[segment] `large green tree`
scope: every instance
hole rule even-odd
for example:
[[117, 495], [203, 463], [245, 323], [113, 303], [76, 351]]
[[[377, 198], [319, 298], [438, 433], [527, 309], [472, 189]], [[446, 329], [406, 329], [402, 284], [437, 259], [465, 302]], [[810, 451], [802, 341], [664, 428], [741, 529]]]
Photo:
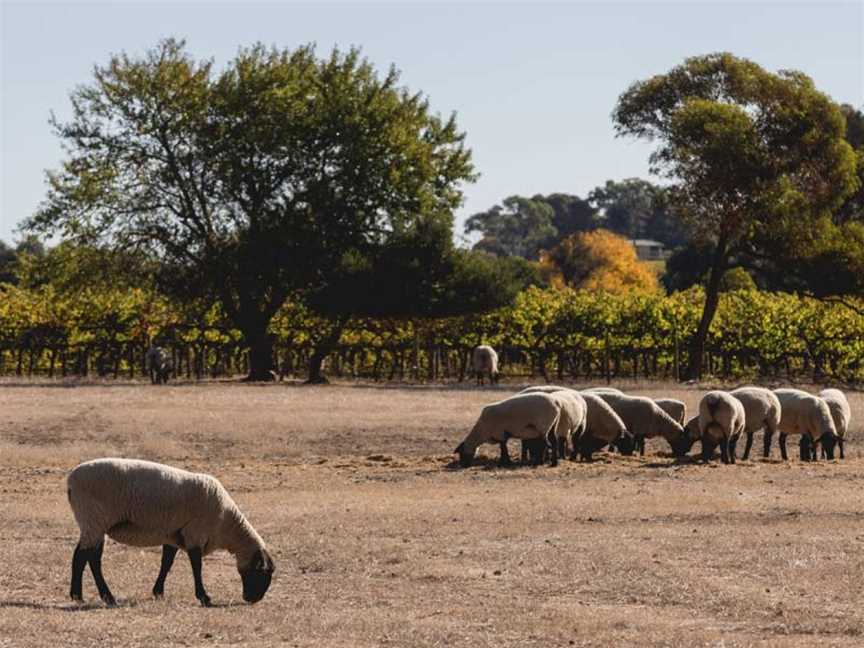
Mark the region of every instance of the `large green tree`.
[[720, 282], [737, 247], [771, 236], [773, 231], [794, 231], [804, 246], [813, 227], [829, 216], [857, 187], [855, 154], [844, 138], [846, 122], [840, 108], [831, 99], [816, 89], [811, 79], [797, 71], [768, 72], [755, 63], [724, 53], [691, 58], [668, 72], [633, 84], [620, 97], [613, 116], [617, 134], [647, 138], [658, 143], [650, 158], [652, 171], [670, 180], [670, 199], [697, 237], [713, 244], [702, 317], [689, 349], [689, 377], [699, 378], [706, 338], [718, 305]]
[[269, 49], [259, 45], [241, 51], [221, 72], [210, 61], [194, 60], [181, 41], [165, 40], [141, 57], [115, 55], [105, 67], [96, 67], [93, 81], [71, 92], [73, 115], [69, 121], [52, 120], [68, 154], [61, 170], [50, 174], [50, 191], [42, 209], [25, 224], [31, 230], [133, 251], [157, 260], [162, 288], [180, 297], [210, 295], [219, 301], [250, 347], [250, 379], [267, 379], [272, 367], [272, 342], [267, 328], [274, 314], [288, 297], [302, 299], [344, 274], [345, 268], [374, 253], [392, 236], [419, 218], [448, 221], [462, 200], [461, 183], [474, 179], [470, 156], [454, 118], [434, 115], [423, 95], [404, 89], [394, 68], [381, 76], [355, 49], [318, 58], [311, 45], [293, 50]]
[[553, 222], [555, 214], [554, 209], [540, 196], [529, 198], [518, 196], [510, 196], [502, 201], [502, 205], [496, 205], [486, 211], [473, 214], [466, 220], [464, 228], [466, 235], [477, 231], [483, 236], [475, 247], [501, 256], [517, 256], [536, 261], [539, 257], [540, 251], [557, 237], [558, 231]]
[[589, 201], [599, 210], [603, 223], [603, 227], [630, 239], [641, 238], [655, 239], [671, 247], [685, 243], [687, 230], [670, 208], [663, 188], [645, 180], [637, 178], [629, 178], [621, 181], [608, 180], [604, 186], [595, 188], [589, 195]]

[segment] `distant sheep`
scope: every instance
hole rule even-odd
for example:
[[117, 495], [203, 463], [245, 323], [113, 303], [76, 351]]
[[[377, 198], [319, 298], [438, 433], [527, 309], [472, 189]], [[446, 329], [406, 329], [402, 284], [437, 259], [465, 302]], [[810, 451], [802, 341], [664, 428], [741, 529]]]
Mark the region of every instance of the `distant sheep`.
[[222, 548], [235, 555], [237, 567], [242, 579], [244, 600], [251, 603], [261, 600], [269, 587], [274, 569], [274, 564], [261, 538], [217, 479], [207, 474], [195, 473], [148, 461], [108, 458], [81, 463], [67, 477], [68, 498], [80, 531], [80, 538], [73, 555], [70, 597], [77, 601], [82, 601], [82, 579], [85, 566], [89, 563], [100, 597], [109, 607], [116, 604], [102, 573], [101, 564], [105, 534], [120, 543], [132, 546], [163, 546], [161, 569], [152, 591], [157, 599], [163, 595], [165, 581], [179, 547], [188, 553], [194, 577], [196, 598], [205, 606], [212, 605], [202, 581], [202, 557]]
[[[851, 409], [848, 400], [842, 391], [833, 388], [823, 390], [819, 393], [819, 397], [823, 399], [829, 407], [836, 430], [837, 438], [837, 443], [840, 454], [840, 459], [845, 459], [844, 447], [846, 438], [851, 420]], [[823, 453], [826, 451], [823, 446]]]
[[168, 382], [173, 368], [173, 364], [171, 358], [166, 349], [152, 344], [148, 349], [145, 355], [145, 363], [148, 368], [149, 373], [152, 384], [164, 384]]
[[[485, 406], [473, 428], [462, 442], [453, 451], [459, 455], [459, 462], [464, 467], [470, 466], [478, 446], [485, 443], [498, 443], [501, 451], [499, 463], [503, 466], [511, 464], [506, 444], [508, 439], [513, 438], [525, 440], [543, 440], [552, 451], [553, 465], [557, 464], [558, 447], [556, 431], [561, 414], [561, 405], [552, 395], [543, 393], [516, 394], [505, 400]], [[542, 458], [541, 453], [535, 453], [537, 464]]]
[[578, 455], [583, 461], [593, 461], [593, 452], [607, 445], [615, 445], [623, 455], [632, 455], [635, 443], [634, 437], [622, 420], [610, 405], [597, 394], [583, 391], [582, 396], [586, 404], [587, 423], [585, 431], [578, 440], [573, 439], [571, 459]]
[[472, 369], [476, 376], [477, 385], [483, 385], [485, 376], [488, 374], [490, 383], [494, 384], [498, 382], [498, 355], [491, 346], [481, 345], [474, 348], [472, 356]]
[[682, 401], [670, 398], [661, 398], [659, 399], [653, 399], [655, 403], [681, 425], [684, 425], [686, 417], [686, 404]]
[[832, 460], [834, 447], [838, 437], [830, 409], [825, 400], [798, 389], [783, 388], [773, 390], [781, 405], [781, 411], [779, 443], [783, 460], [788, 460], [786, 445], [786, 437], [791, 434], [798, 434], [805, 438], [801, 444], [800, 457], [802, 461], [809, 461], [815, 458], [811, 452], [816, 443], [821, 443], [827, 457]]
[[640, 454], [644, 455], [644, 439], [662, 436], [670, 445], [674, 453], [679, 456], [684, 453], [682, 444], [685, 440], [683, 427], [656, 404], [653, 400], [644, 397], [630, 396], [602, 390], [590, 390], [582, 393], [594, 393], [605, 401], [616, 413], [641, 447]]
[[[542, 385], [525, 388], [519, 393], [544, 393], [567, 392], [579, 394], [586, 404], [586, 426], [581, 435], [570, 434], [571, 459], [593, 460], [593, 453], [608, 445], [616, 445], [624, 456], [632, 454], [634, 446], [634, 436], [629, 432], [621, 419], [609, 405], [593, 390], [578, 392], [569, 388], [555, 385]], [[611, 388], [608, 393], [621, 393]]]
[[763, 455], [766, 459], [770, 454], [771, 439], [779, 427], [782, 410], [780, 402], [777, 397], [771, 390], [762, 387], [746, 386], [728, 392], [742, 403], [745, 413], [745, 425], [746, 443], [742, 459], [747, 460], [751, 451], [754, 433], [763, 429], [764, 450]]
[[715, 390], [704, 395], [699, 404], [699, 427], [701, 435], [702, 455], [703, 460], [707, 462], [711, 459], [714, 450], [719, 444], [721, 453], [721, 462], [734, 464], [736, 460], [736, 446], [738, 439], [745, 428], [745, 412], [743, 404], [736, 398], [727, 392]]

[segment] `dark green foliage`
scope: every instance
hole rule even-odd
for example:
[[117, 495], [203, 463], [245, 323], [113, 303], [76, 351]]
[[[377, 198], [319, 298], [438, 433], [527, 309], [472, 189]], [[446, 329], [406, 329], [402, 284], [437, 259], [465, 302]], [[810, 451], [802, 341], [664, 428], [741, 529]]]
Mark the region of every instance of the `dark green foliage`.
[[517, 256], [532, 260], [538, 260], [540, 252], [558, 237], [558, 230], [554, 224], [555, 211], [542, 197], [526, 198], [518, 196], [510, 196], [487, 211], [474, 214], [468, 218], [465, 224], [465, 234], [480, 232], [483, 237], [476, 247], [481, 250], [502, 256]]
[[658, 144], [650, 158], [652, 171], [670, 180], [669, 202], [689, 225], [696, 240], [713, 244], [703, 314], [690, 349], [689, 376], [699, 378], [709, 327], [717, 310], [720, 282], [737, 247], [748, 246], [759, 254], [777, 249], [760, 243], [778, 236], [802, 249], [811, 238], [807, 233], [814, 223], [837, 209], [857, 188], [855, 154], [844, 138], [846, 126], [841, 109], [825, 95], [817, 91], [812, 81], [801, 72], [783, 71], [773, 75], [752, 62], [725, 53], [691, 58], [668, 72], [634, 84], [621, 95], [613, 115], [618, 134], [647, 138]]
[[425, 98], [401, 87], [395, 69], [380, 77], [356, 49], [319, 59], [310, 45], [293, 50], [269, 49], [259, 45], [243, 50], [218, 75], [209, 61], [193, 61], [181, 41], [165, 40], [141, 58], [116, 55], [106, 67], [96, 67], [94, 82], [72, 91], [73, 117], [66, 123], [54, 120], [55, 129], [69, 153], [62, 170], [50, 175], [51, 189], [43, 209], [26, 224], [32, 230], [158, 260], [160, 287], [181, 298], [216, 298], [252, 349], [250, 377], [266, 378], [272, 366], [268, 323], [289, 296], [300, 298], [338, 284], [355, 269], [373, 265], [396, 232], [408, 231], [419, 218], [447, 221], [462, 199], [461, 184], [474, 178], [469, 153], [453, 117], [445, 119], [431, 112]]
[[598, 187], [589, 194], [589, 200], [601, 212], [603, 219], [603, 227], [630, 239], [644, 238], [657, 240], [670, 247], [683, 244], [687, 238], [686, 228], [672, 210], [662, 187], [638, 178], [631, 178], [620, 181], [608, 180], [603, 187]]

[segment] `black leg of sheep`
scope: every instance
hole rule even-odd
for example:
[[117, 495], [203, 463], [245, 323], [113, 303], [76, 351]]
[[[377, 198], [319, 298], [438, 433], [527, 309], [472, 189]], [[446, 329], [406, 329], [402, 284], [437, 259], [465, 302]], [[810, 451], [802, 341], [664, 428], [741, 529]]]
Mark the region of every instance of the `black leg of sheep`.
[[703, 437], [702, 442], [702, 460], [706, 463], [710, 463], [714, 451], [715, 445], [706, 441]]
[[164, 584], [167, 576], [173, 564], [178, 548], [172, 545], [163, 545], [163, 550], [160, 571], [152, 591], [153, 596], [158, 599], [163, 597], [164, 593]]
[[750, 452], [752, 447], [754, 434], [753, 432], [747, 432], [746, 435], [747, 436], [744, 451], [742, 457], [743, 460], [748, 460]]
[[202, 577], [202, 553], [199, 547], [188, 549], [189, 560], [192, 568], [195, 587], [195, 595], [204, 607], [211, 607], [212, 605], [210, 597], [207, 594], [204, 587]]
[[719, 444], [720, 446], [721, 460], [723, 464], [730, 464], [729, 453], [729, 442], [727, 438], [722, 438]]
[[763, 436], [764, 447], [763, 458], [766, 459], [770, 457], [771, 441], [772, 441], [773, 433], [766, 429]]
[[101, 562], [104, 546], [104, 542], [100, 542], [95, 548], [90, 550], [88, 562], [101, 599], [104, 603], [110, 607], [116, 606], [116, 602], [102, 574]]
[[82, 589], [83, 572], [88, 562], [89, 550], [82, 549], [79, 542], [74, 551], [72, 562], [72, 572], [70, 592], [70, 598], [74, 601], [80, 602], [83, 598]]
[[735, 465], [736, 461], [736, 457], [738, 437], [734, 437], [729, 440], [728, 452], [730, 463]]
[[788, 455], [786, 445], [786, 441], [787, 435], [781, 432], [779, 436], [779, 443], [781, 451], [781, 456], [784, 461], [788, 461]]

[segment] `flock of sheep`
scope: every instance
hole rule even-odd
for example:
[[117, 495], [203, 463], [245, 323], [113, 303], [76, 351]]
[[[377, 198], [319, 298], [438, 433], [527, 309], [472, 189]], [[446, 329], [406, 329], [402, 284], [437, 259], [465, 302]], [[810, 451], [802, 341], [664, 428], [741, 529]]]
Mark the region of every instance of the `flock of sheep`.
[[[677, 457], [685, 455], [700, 440], [703, 460], [709, 461], [718, 445], [723, 462], [735, 463], [737, 442], [742, 433], [748, 437], [743, 457], [749, 456], [755, 431], [764, 432], [764, 455], [769, 455], [772, 436], [778, 431], [781, 453], [786, 460], [786, 436], [801, 435], [801, 460], [816, 460], [820, 446], [825, 457], [832, 458], [836, 444], [844, 458], [844, 439], [850, 422], [850, 407], [843, 393], [829, 388], [816, 396], [794, 389], [769, 390], [761, 387], [744, 387], [729, 392], [711, 391], [701, 399], [698, 415], [687, 420], [685, 403], [672, 399], [652, 399], [627, 395], [614, 388], [595, 388], [578, 391], [561, 386], [532, 386], [511, 397], [484, 407], [473, 429], [456, 449], [461, 465], [469, 467], [479, 445], [493, 442], [500, 446], [502, 464], [510, 464], [506, 441], [513, 438], [522, 440], [522, 461], [538, 465], [548, 459], [554, 464], [569, 453], [571, 459], [591, 460], [594, 452], [607, 446], [629, 455], [637, 449], [644, 455], [645, 439], [663, 437]], [[83, 573], [88, 563], [101, 599], [111, 607], [116, 602], [102, 574], [101, 563], [105, 536], [131, 546], [162, 546], [161, 568], [151, 593], [159, 599], [163, 594], [165, 582], [179, 548], [187, 552], [193, 572], [196, 598], [206, 607], [212, 604], [202, 581], [202, 557], [218, 549], [233, 553], [242, 582], [244, 601], [254, 603], [264, 598], [276, 567], [261, 538], [216, 478], [148, 461], [110, 458], [81, 463], [67, 477], [67, 495], [81, 534], [73, 555], [70, 597], [81, 602]], [[486, 374], [493, 383], [497, 380], [497, 356], [490, 347], [476, 348], [472, 363], [481, 383]], [[164, 381], [161, 369], [169, 360], [161, 356], [154, 359], [154, 382]]]
[[[700, 401], [698, 414], [687, 420], [685, 403], [674, 399], [653, 399], [627, 395], [617, 389], [605, 387], [578, 391], [561, 386], [546, 385], [530, 387], [511, 397], [484, 407], [475, 425], [455, 450], [462, 466], [470, 466], [479, 445], [491, 443], [500, 445], [500, 464], [510, 464], [507, 442], [511, 437], [522, 441], [522, 462], [541, 463], [549, 456], [552, 466], [570, 450], [570, 458], [590, 461], [594, 452], [605, 447], [616, 448], [623, 454], [632, 454], [637, 447], [642, 455], [646, 438], [663, 437], [677, 457], [685, 456], [697, 441], [701, 442], [702, 459], [708, 462], [719, 445], [721, 461], [735, 464], [737, 443], [742, 434], [747, 435], [743, 459], [749, 458], [755, 432], [762, 430], [764, 437], [764, 457], [769, 457], [772, 437], [778, 432], [782, 459], [788, 460], [786, 441], [788, 435], [800, 435], [800, 457], [802, 461], [817, 460], [820, 446], [824, 458], [833, 459], [835, 446], [839, 448], [840, 458], [845, 458], [844, 443], [852, 413], [845, 395], [837, 389], [825, 389], [817, 395], [790, 388], [772, 390], [749, 386], [729, 391], [709, 391]], [[473, 365], [478, 377], [487, 372], [494, 383], [497, 373], [497, 356], [491, 347], [481, 346], [474, 350]]]

